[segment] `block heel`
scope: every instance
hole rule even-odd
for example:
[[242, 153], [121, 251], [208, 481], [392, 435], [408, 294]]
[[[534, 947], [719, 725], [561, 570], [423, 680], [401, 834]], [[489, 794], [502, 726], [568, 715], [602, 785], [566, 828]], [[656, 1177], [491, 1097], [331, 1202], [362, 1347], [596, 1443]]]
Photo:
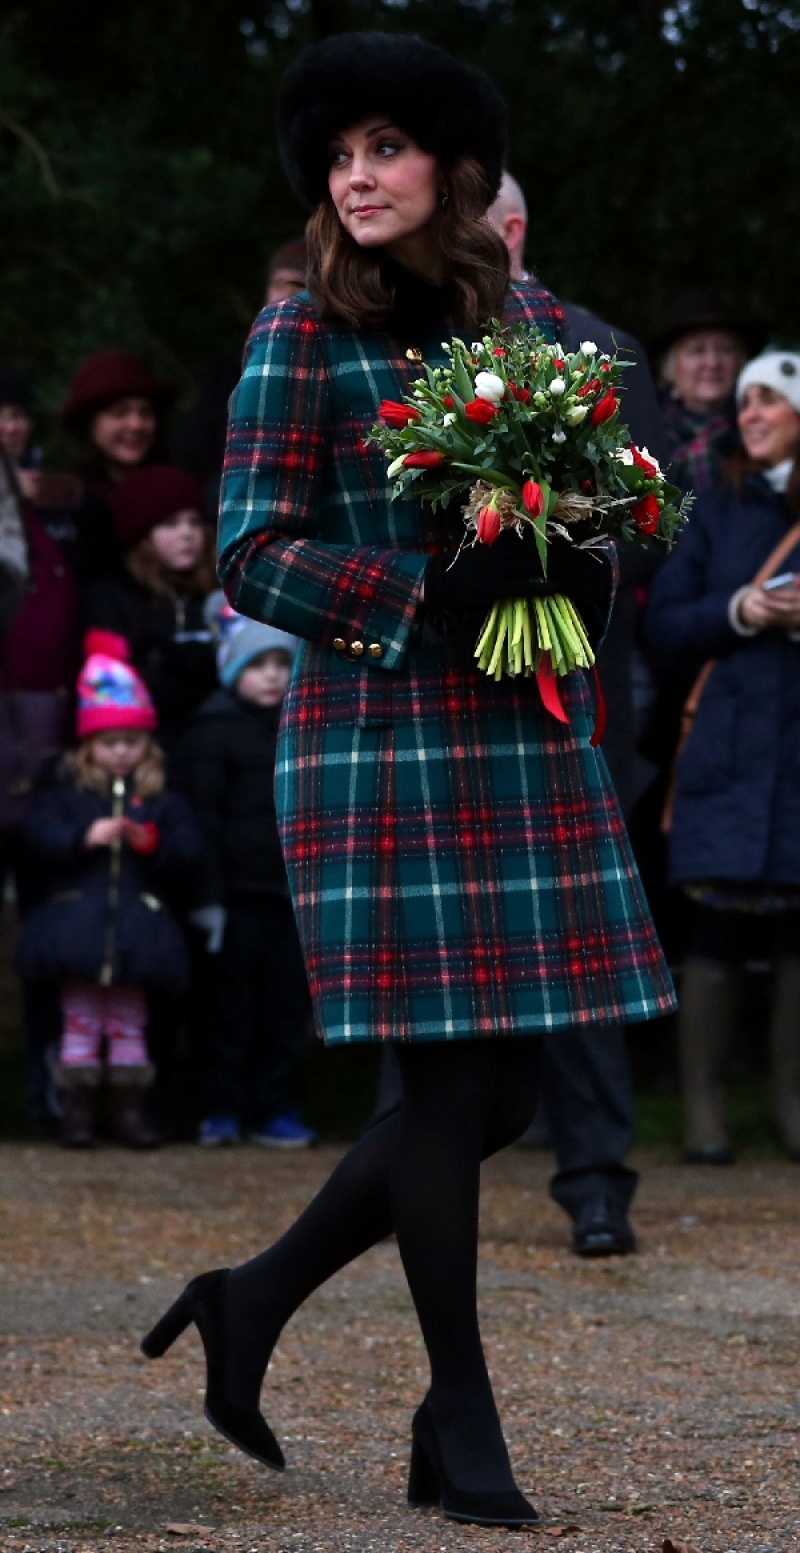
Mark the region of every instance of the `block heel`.
[[189, 1298], [185, 1290], [146, 1336], [140, 1345], [142, 1353], [149, 1359], [161, 1358], [194, 1319]]
[[440, 1505], [440, 1493], [438, 1476], [422, 1443], [413, 1436], [408, 1484], [408, 1503], [416, 1507]]

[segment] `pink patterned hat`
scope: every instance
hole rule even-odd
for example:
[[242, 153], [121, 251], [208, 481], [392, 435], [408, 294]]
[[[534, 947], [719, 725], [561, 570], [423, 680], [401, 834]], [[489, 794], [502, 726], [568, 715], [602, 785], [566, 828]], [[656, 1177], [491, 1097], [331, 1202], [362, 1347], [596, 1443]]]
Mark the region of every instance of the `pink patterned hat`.
[[105, 631], [90, 631], [84, 641], [84, 665], [77, 682], [78, 702], [76, 729], [78, 738], [83, 739], [101, 731], [123, 729], [154, 730], [157, 725], [156, 712], [145, 684], [130, 664], [128, 644], [123, 637]]

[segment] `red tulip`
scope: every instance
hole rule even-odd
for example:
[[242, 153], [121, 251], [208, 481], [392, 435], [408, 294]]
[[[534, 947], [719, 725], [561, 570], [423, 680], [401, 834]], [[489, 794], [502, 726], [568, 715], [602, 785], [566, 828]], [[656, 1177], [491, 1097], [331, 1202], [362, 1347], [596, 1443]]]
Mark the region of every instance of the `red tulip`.
[[506, 353], [504, 348], [495, 348], [492, 353], [495, 357], [500, 358], [504, 357]]
[[452, 396], [446, 395], [443, 401], [445, 407], [449, 410], [453, 410], [455, 407], [455, 402]]
[[405, 456], [403, 463], [404, 467], [425, 469], [436, 467], [444, 461], [444, 455], [440, 451], [430, 450], [411, 453]]
[[501, 531], [501, 522], [500, 515], [495, 507], [489, 505], [481, 509], [477, 522], [477, 537], [483, 544], [491, 545], [496, 541]]
[[593, 424], [599, 425], [611, 418], [618, 409], [618, 401], [612, 390], [608, 390], [592, 409], [591, 418]]
[[515, 399], [522, 403], [528, 403], [531, 397], [530, 391], [524, 387], [520, 387], [509, 381], [508, 388]]
[[602, 386], [598, 378], [593, 378], [577, 391], [577, 397], [583, 397], [592, 392], [596, 392], [600, 390]]
[[497, 413], [497, 407], [488, 401], [481, 399], [476, 399], [465, 404], [464, 412], [468, 419], [477, 424], [488, 425]]
[[632, 515], [637, 526], [642, 533], [651, 534], [656, 532], [659, 519], [659, 508], [657, 498], [651, 493], [644, 497], [635, 504], [632, 510]]
[[386, 424], [395, 429], [401, 429], [410, 423], [420, 418], [419, 411], [408, 405], [398, 402], [387, 400], [382, 400], [378, 408], [378, 415]]
[[537, 482], [529, 479], [522, 486], [522, 499], [528, 513], [534, 518], [538, 517], [542, 512], [545, 504], [544, 497], [541, 487]]

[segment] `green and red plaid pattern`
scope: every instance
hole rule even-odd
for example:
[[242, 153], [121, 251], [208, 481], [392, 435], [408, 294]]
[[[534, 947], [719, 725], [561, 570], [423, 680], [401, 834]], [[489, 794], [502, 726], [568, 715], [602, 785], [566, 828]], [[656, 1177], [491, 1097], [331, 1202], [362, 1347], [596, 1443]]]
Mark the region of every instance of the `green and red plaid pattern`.
[[[592, 707], [582, 675], [570, 675], [565, 696], [572, 722], [565, 729], [543, 712], [534, 680], [491, 682], [476, 669], [467, 640], [428, 646], [417, 625], [418, 590], [429, 553], [458, 544], [463, 525], [412, 500], [390, 502], [383, 455], [363, 441], [382, 399], [399, 399], [419, 370], [396, 341], [320, 321], [306, 297], [266, 310], [254, 325], [242, 380], [232, 402], [221, 519], [221, 575], [235, 608], [305, 637], [287, 698], [279, 744], [276, 795], [288, 872], [320, 1030], [329, 1043], [528, 1035], [578, 1025], [645, 1019], [672, 1010], [674, 996], [602, 757], [588, 747]], [[507, 321], [528, 321], [560, 338], [562, 312], [548, 292], [529, 284], [510, 288]], [[443, 360], [440, 337], [415, 341], [427, 361]], [[366, 653], [352, 661], [334, 642], [363, 641]]]

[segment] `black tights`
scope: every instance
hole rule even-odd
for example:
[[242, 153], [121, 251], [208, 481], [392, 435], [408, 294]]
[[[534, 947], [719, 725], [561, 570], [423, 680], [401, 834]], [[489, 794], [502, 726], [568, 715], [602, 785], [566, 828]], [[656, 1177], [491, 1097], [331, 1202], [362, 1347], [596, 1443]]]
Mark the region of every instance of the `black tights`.
[[537, 1040], [492, 1038], [465, 1042], [396, 1045], [403, 1086], [402, 1108], [367, 1133], [349, 1150], [318, 1194], [291, 1227], [271, 1248], [231, 1272], [228, 1280], [229, 1328], [228, 1390], [231, 1402], [248, 1409], [256, 1406], [269, 1356], [285, 1323], [313, 1291], [361, 1253], [394, 1231], [432, 1367], [430, 1404], [453, 1481], [478, 1490], [504, 1490], [512, 1479], [485, 1363], [478, 1324], [476, 1288], [480, 1162], [519, 1137], [534, 1116], [538, 1085], [539, 1049]]

